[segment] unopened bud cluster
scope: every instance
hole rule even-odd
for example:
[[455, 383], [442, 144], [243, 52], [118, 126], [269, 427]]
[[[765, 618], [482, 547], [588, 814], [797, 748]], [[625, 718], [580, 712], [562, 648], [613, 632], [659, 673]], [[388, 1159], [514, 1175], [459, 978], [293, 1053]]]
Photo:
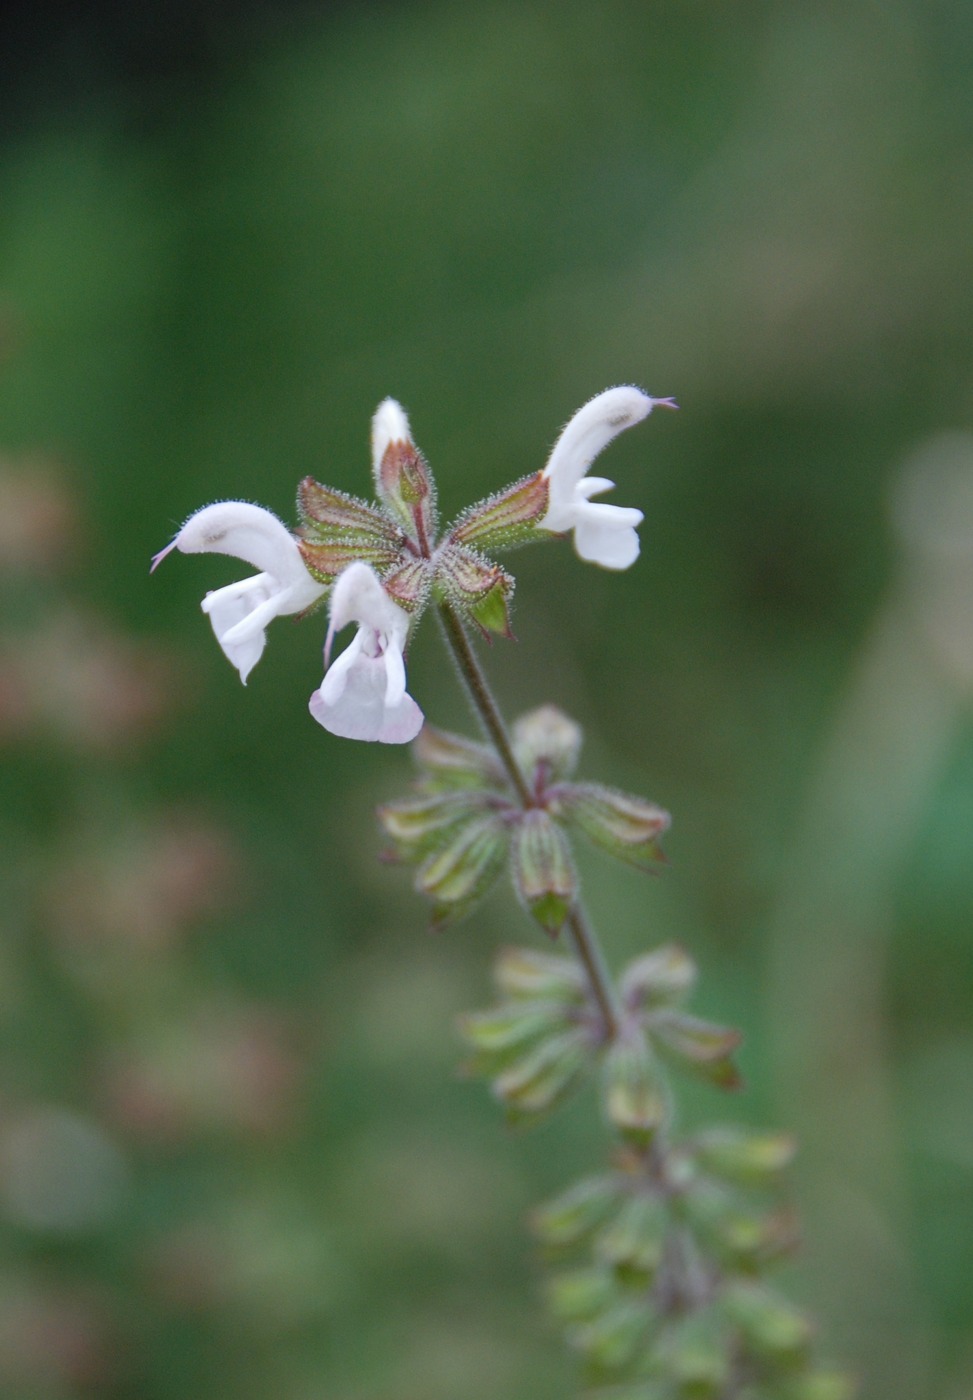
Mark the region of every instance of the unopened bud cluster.
[[650, 802], [596, 783], [570, 781], [581, 749], [581, 727], [549, 704], [525, 715], [514, 724], [511, 735], [513, 753], [531, 796], [527, 806], [489, 746], [426, 725], [412, 749], [420, 772], [413, 796], [383, 805], [377, 815], [391, 841], [390, 858], [418, 864], [415, 887], [432, 901], [435, 926], [454, 922], [474, 909], [507, 867], [519, 900], [550, 936], [557, 936], [576, 901], [579, 885], [567, 833], [575, 829], [618, 858], [645, 869], [657, 868], [664, 859], [659, 842], [669, 823], [668, 814]]
[[779, 1202], [779, 1189], [795, 1148], [787, 1135], [720, 1128], [673, 1141], [673, 1110], [664, 1067], [670, 1063], [728, 1090], [739, 1082], [731, 1057], [737, 1033], [687, 1014], [682, 1006], [695, 981], [696, 969], [682, 949], [666, 945], [634, 961], [620, 979], [621, 1016], [615, 1035], [607, 1041], [580, 962], [571, 956], [507, 948], [496, 961], [495, 978], [502, 1000], [493, 1008], [461, 1018], [460, 1029], [472, 1052], [466, 1069], [486, 1076], [512, 1123], [535, 1123], [597, 1073], [603, 1113], [618, 1138], [610, 1170], [579, 1182], [532, 1214], [532, 1227], [554, 1272], [547, 1289], [549, 1304], [572, 1346], [582, 1354], [590, 1396], [625, 1400], [850, 1400], [855, 1389], [844, 1375], [815, 1365], [812, 1356], [813, 1328], [805, 1315], [765, 1283], [762, 1276], [798, 1241], [793, 1213]]

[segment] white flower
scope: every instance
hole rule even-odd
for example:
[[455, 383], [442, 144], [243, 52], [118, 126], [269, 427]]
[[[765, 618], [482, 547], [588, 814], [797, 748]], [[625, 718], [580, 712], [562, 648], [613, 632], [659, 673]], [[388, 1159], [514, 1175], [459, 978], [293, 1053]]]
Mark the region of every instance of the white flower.
[[639, 555], [639, 541], [635, 530], [644, 517], [640, 510], [593, 502], [589, 498], [614, 487], [613, 481], [585, 475], [594, 458], [624, 429], [644, 419], [655, 406], [676, 407], [670, 399], [653, 399], [635, 387], [623, 386], [607, 390], [590, 400], [569, 420], [556, 443], [542, 474], [549, 482], [548, 510], [538, 526], [557, 533], [573, 530], [576, 551], [581, 558], [613, 570], [627, 569]]
[[206, 594], [201, 605], [226, 656], [237, 669], [244, 684], [266, 645], [265, 628], [274, 617], [303, 611], [319, 599], [326, 589], [311, 576], [301, 557], [296, 540], [277, 517], [268, 510], [246, 502], [230, 501], [210, 505], [191, 515], [171, 543], [152, 559], [153, 570], [174, 548], [184, 553], [216, 552], [237, 557], [263, 571], [256, 575]]
[[[416, 702], [407, 694], [403, 650], [409, 626], [408, 615], [388, 597], [372, 567], [359, 560], [349, 565], [338, 577], [330, 598], [330, 623], [325, 649], [326, 672], [320, 688], [311, 697], [309, 706], [312, 716], [327, 730], [342, 737], [387, 743], [407, 743], [416, 737], [425, 719]], [[360, 625], [353, 641], [332, 665], [328, 666], [333, 635], [353, 620]]]

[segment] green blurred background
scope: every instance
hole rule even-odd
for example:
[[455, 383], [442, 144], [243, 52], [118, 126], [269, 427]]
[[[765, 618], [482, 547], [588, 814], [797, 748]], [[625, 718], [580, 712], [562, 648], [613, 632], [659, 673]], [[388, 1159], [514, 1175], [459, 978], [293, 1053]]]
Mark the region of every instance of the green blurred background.
[[[645, 514], [642, 559], [622, 576], [582, 566], [566, 545], [516, 555], [518, 638], [485, 657], [509, 713], [553, 699], [586, 725], [585, 772], [643, 793], [674, 811], [670, 867], [661, 882], [587, 863], [588, 898], [614, 959], [678, 938], [703, 966], [699, 1010], [745, 1028], [743, 1097], [685, 1094], [684, 1121], [736, 1118], [794, 1128], [804, 1146], [793, 1188], [808, 1238], [787, 1283], [820, 1317], [823, 1352], [856, 1368], [867, 1400], [973, 1396], [973, 585], [973, 338], [973, 9], [955, 0], [832, 3], [473, 2], [469, 4], [12, 9], [3, 35], [0, 170], [0, 1390], [14, 1399], [473, 1400], [570, 1395], [576, 1368], [543, 1318], [524, 1212], [601, 1158], [605, 1140], [588, 1099], [529, 1136], [509, 1136], [481, 1087], [455, 1078], [454, 1014], [488, 999], [491, 951], [535, 936], [506, 890], [459, 930], [432, 936], [406, 873], [378, 865], [372, 806], [407, 785], [409, 755], [336, 740], [313, 725], [305, 701], [320, 678], [321, 622], [274, 624], [264, 659], [243, 691], [197, 608], [203, 592], [241, 575], [229, 560], [175, 558], [150, 580], [147, 561], [194, 508], [220, 496], [255, 499], [289, 518], [300, 476], [366, 493], [368, 417], [383, 395], [398, 396], [437, 475], [446, 514], [541, 464], [560, 424], [596, 390], [630, 381], [682, 404], [621, 438], [599, 466]], [[431, 624], [410, 656], [410, 689], [434, 722], [470, 729]]]

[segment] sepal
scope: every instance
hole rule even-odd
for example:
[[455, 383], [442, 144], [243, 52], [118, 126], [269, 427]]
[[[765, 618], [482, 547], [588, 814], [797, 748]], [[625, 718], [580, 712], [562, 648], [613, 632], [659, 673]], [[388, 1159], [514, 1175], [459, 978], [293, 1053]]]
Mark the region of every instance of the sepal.
[[554, 1317], [564, 1324], [580, 1323], [592, 1320], [607, 1311], [617, 1296], [617, 1290], [611, 1274], [602, 1267], [584, 1267], [556, 1274], [548, 1282], [546, 1290], [548, 1305]]
[[561, 1103], [593, 1065], [599, 1048], [581, 968], [570, 958], [548, 957], [527, 950], [509, 949], [500, 953], [495, 970], [496, 981], [508, 998], [495, 1007], [463, 1017], [458, 1026], [474, 1053], [466, 1069], [492, 1078], [492, 1092], [504, 1105], [511, 1124], [537, 1119]]
[[382, 512], [360, 499], [331, 487], [324, 486], [308, 475], [299, 485], [297, 499], [298, 514], [307, 539], [312, 542], [328, 542], [332, 540], [351, 537], [383, 541], [390, 546], [396, 546], [401, 540], [400, 531]]
[[559, 1035], [571, 1026], [563, 1008], [546, 1003], [504, 1003], [487, 1010], [467, 1013], [458, 1017], [457, 1026], [462, 1037], [474, 1053], [464, 1066], [465, 1073], [488, 1076], [499, 1073], [547, 1038]]
[[560, 818], [579, 827], [593, 842], [617, 857], [642, 869], [653, 870], [666, 859], [658, 842], [669, 826], [671, 820], [667, 812], [642, 798], [623, 793], [601, 784], [584, 783], [580, 784], [564, 784], [551, 789], [549, 795], [551, 810]]
[[796, 1215], [791, 1208], [778, 1206], [768, 1210], [760, 1210], [742, 1202], [738, 1196], [704, 1180], [697, 1180], [685, 1194], [683, 1200], [684, 1213], [694, 1232], [711, 1255], [715, 1255], [724, 1266], [735, 1272], [755, 1275], [793, 1252], [799, 1242]]
[[459, 544], [476, 546], [489, 552], [511, 548], [537, 540], [550, 538], [549, 533], [537, 529], [538, 523], [547, 512], [549, 497], [549, 484], [540, 471], [520, 480], [506, 489], [471, 506], [461, 514], [449, 532], [449, 537]]
[[555, 937], [559, 932], [574, 902], [577, 892], [577, 879], [569, 846], [563, 833], [544, 810], [532, 809], [523, 813], [515, 826], [511, 845], [513, 881], [516, 893], [533, 917], [550, 936]]
[[569, 1343], [582, 1351], [593, 1378], [603, 1378], [629, 1369], [645, 1346], [655, 1317], [654, 1309], [648, 1299], [623, 1296], [589, 1322], [570, 1329], [567, 1335]]
[[402, 547], [402, 532], [380, 511], [355, 497], [321, 484], [307, 476], [298, 487], [297, 507], [301, 521], [298, 545], [306, 567], [318, 582], [328, 586], [349, 565], [360, 559], [380, 572], [392, 567], [400, 558]]
[[399, 549], [377, 538], [339, 539], [323, 543], [315, 543], [305, 537], [297, 542], [301, 557], [308, 571], [317, 582], [326, 585], [332, 584], [345, 569], [359, 561], [366, 563], [380, 573], [396, 563], [400, 556]]
[[432, 583], [432, 575], [428, 561], [420, 559], [408, 559], [382, 577], [383, 587], [392, 600], [407, 613], [414, 624], [424, 609], [431, 593]]
[[731, 1330], [721, 1310], [711, 1306], [674, 1321], [664, 1335], [657, 1350], [658, 1364], [674, 1386], [673, 1395], [681, 1400], [719, 1400], [728, 1393], [734, 1348]]
[[510, 605], [514, 589], [514, 580], [512, 576], [471, 549], [448, 543], [436, 555], [436, 581], [451, 602], [486, 635], [492, 632], [511, 638]]

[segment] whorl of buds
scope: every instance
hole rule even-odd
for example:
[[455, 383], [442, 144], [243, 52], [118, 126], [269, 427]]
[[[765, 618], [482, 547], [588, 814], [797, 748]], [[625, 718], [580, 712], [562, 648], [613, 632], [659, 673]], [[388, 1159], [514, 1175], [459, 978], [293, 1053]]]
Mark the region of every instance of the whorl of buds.
[[[606, 1175], [583, 1180], [533, 1212], [531, 1224], [545, 1257], [562, 1265], [546, 1290], [551, 1311], [565, 1329], [567, 1340], [583, 1355], [591, 1397], [672, 1400], [720, 1400], [732, 1383], [741, 1394], [805, 1400], [851, 1400], [856, 1389], [845, 1375], [812, 1364], [812, 1329], [805, 1315], [768, 1288], [759, 1277], [793, 1245], [793, 1233], [784, 1245], [782, 1224], [790, 1214], [776, 1206], [761, 1211], [748, 1194], [756, 1186], [777, 1185], [789, 1154], [789, 1143], [776, 1135], [723, 1131], [680, 1143], [633, 1142]], [[624, 1083], [646, 1060], [630, 1043], [623, 1058], [613, 1046], [604, 1059]], [[755, 1177], [744, 1167], [745, 1187], [724, 1187], [710, 1174], [712, 1161], [735, 1174], [742, 1163], [761, 1163]], [[741, 1249], [744, 1219], [764, 1243], [778, 1236], [780, 1248]]]

